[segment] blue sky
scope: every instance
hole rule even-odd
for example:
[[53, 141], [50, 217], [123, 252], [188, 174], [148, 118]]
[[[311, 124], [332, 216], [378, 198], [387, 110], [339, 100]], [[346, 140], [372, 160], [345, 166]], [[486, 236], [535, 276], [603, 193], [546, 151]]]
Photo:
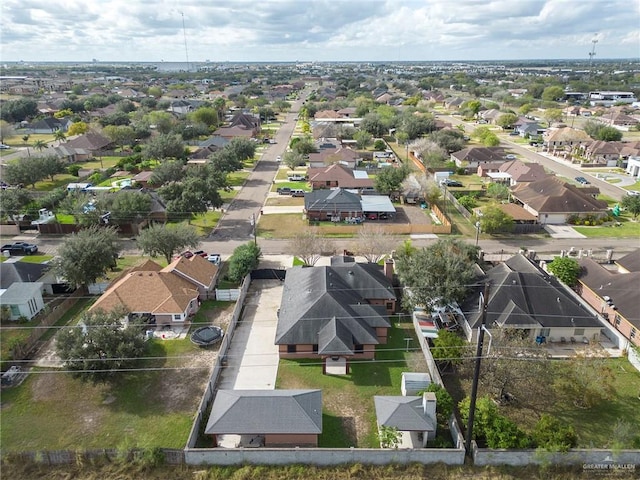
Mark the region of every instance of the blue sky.
[[595, 58], [640, 58], [640, 0], [260, 0], [214, 0], [209, 2], [198, 0], [66, 0], [58, 2], [47, 0], [2, 0], [0, 5], [1, 37], [0, 61], [89, 61], [94, 58], [103, 61], [185, 61], [187, 53], [190, 61], [363, 61], [531, 59], [588, 58], [594, 37], [598, 39]]

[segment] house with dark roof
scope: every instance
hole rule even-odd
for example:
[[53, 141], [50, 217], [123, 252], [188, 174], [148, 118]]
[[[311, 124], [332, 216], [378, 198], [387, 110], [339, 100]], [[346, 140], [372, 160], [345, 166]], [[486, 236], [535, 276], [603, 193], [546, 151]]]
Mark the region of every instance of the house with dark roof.
[[43, 293], [51, 294], [58, 293], [67, 292], [68, 286], [58, 281], [56, 276], [51, 269], [50, 265], [19, 261], [17, 262], [4, 262], [0, 263], [0, 289], [7, 289], [14, 283], [25, 283], [38, 282], [42, 283], [42, 287]]
[[[241, 447], [318, 447], [318, 437], [322, 432], [322, 390], [217, 390], [204, 433], [212, 436], [215, 447], [228, 446], [232, 448]], [[233, 442], [229, 443], [225, 437], [233, 436]]]
[[499, 172], [507, 174], [509, 179], [509, 185], [512, 186], [523, 183], [528, 183], [543, 179], [549, 175], [541, 164], [523, 162], [520, 160], [513, 160], [501, 164], [499, 168]]
[[66, 132], [71, 124], [71, 120], [67, 118], [63, 118], [59, 119], [54, 117], [46, 117], [28, 125], [24, 129], [27, 133], [40, 134], [49, 134], [54, 133], [58, 130]]
[[[582, 298], [605, 318], [630, 344], [640, 347], [640, 304], [638, 300], [638, 286], [640, 286], [640, 248], [616, 261], [613, 269], [598, 263], [591, 258], [583, 258], [578, 260], [581, 268], [578, 291]], [[628, 345], [619, 345], [622, 350], [628, 349]]]
[[378, 429], [382, 427], [396, 428], [400, 434], [398, 448], [426, 448], [428, 440], [433, 440], [436, 435], [437, 422], [436, 415], [436, 398], [434, 392], [426, 392], [421, 396], [374, 396], [374, 400]]
[[516, 331], [533, 342], [540, 338], [547, 342], [590, 342], [599, 340], [601, 331], [604, 327], [594, 312], [579, 301], [578, 296], [555, 277], [547, 273], [522, 254], [517, 254], [478, 278], [476, 285], [460, 307], [463, 314], [463, 328], [469, 341], [473, 342], [482, 321], [482, 311], [478, 307], [479, 294], [485, 283], [489, 283], [490, 287], [487, 303], [486, 327], [490, 330], [495, 329], [508, 329]]
[[67, 147], [71, 147], [75, 149], [82, 149], [93, 153], [97, 151], [103, 150], [112, 145], [114, 142], [108, 138], [98, 133], [90, 132], [87, 133], [68, 140], [65, 144]]
[[304, 198], [305, 204], [304, 211], [308, 220], [317, 221], [329, 221], [340, 222], [348, 219], [357, 218], [361, 218], [363, 214], [361, 200], [359, 196], [341, 188], [337, 188], [332, 190], [320, 189], [306, 193]]
[[566, 182], [556, 176], [550, 175], [540, 180], [517, 185], [511, 190], [513, 199], [525, 209], [537, 217], [539, 224], [566, 224], [570, 216], [586, 217], [584, 216], [602, 217], [608, 215], [608, 205], [605, 201], [597, 200], [593, 195], [593, 189], [581, 188]]
[[386, 343], [390, 323], [387, 316], [395, 312], [397, 299], [391, 283], [392, 263], [385, 265], [385, 270], [376, 264], [355, 262], [351, 257], [336, 257], [330, 266], [306, 267], [297, 266], [287, 270], [279, 313], [275, 340], [281, 358], [323, 358], [324, 372], [338, 367], [342, 373], [348, 373], [348, 359], [374, 359], [376, 345]]
[[[320, 146], [318, 152], [312, 153], [309, 154], [309, 162], [310, 168], [325, 168], [333, 164], [339, 163], [349, 168], [354, 169], [358, 162], [362, 157], [359, 153], [347, 147], [337, 146], [329, 148]], [[319, 145], [327, 145], [326, 141]]]

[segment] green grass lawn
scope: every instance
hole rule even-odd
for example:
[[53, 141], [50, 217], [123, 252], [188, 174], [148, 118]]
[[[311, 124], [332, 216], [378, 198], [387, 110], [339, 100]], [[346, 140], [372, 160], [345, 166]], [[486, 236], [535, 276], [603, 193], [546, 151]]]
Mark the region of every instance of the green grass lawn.
[[242, 186], [251, 173], [247, 171], [237, 171], [228, 174], [227, 178], [230, 186]]
[[591, 238], [596, 238], [600, 237], [605, 238], [640, 238], [640, 221], [633, 221], [624, 215], [615, 220], [621, 225], [619, 226], [614, 225], [606, 226], [572, 226], [573, 229], [579, 233]]
[[283, 182], [279, 182], [272, 185], [271, 191], [276, 193], [278, 188], [283, 188], [287, 187], [293, 189], [300, 189], [306, 192], [311, 192], [311, 186], [308, 182], [304, 181], [292, 181], [294, 182], [285, 181]]
[[[402, 371], [427, 371], [421, 351], [415, 349], [417, 342], [412, 325], [408, 323], [401, 326], [395, 325], [390, 329], [388, 344], [376, 347], [376, 361], [365, 360], [351, 362], [351, 374], [342, 376], [323, 375], [320, 360], [280, 360], [276, 388], [313, 388], [322, 389], [323, 401], [323, 432], [319, 438], [319, 446], [341, 448], [353, 446], [360, 448], [375, 448], [379, 447], [376, 431], [376, 420], [373, 395], [400, 395], [401, 375]], [[411, 349], [407, 352], [405, 338], [412, 337]]]
[[292, 214], [279, 214], [265, 215], [261, 216], [258, 225], [258, 236], [262, 238], [291, 238], [304, 230], [307, 226], [307, 222], [303, 219], [300, 213]]
[[38, 264], [47, 262], [53, 259], [53, 256], [49, 255], [30, 255], [28, 256], [24, 256], [20, 261], [20, 262], [31, 263], [36, 263]]

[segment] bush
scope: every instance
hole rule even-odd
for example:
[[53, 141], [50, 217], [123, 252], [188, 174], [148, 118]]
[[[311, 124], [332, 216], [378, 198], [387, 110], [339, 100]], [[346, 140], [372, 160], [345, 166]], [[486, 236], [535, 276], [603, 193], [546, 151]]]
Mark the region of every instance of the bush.
[[67, 172], [71, 175], [78, 177], [79, 176], [79, 172], [81, 168], [82, 167], [78, 164], [72, 164], [67, 167]]
[[572, 426], [561, 422], [560, 420], [547, 414], [543, 414], [536, 424], [533, 431], [532, 435], [535, 446], [550, 451], [556, 451], [565, 452], [577, 445], [577, 436]]
[[233, 254], [229, 260], [229, 269], [228, 276], [231, 281], [236, 282], [241, 282], [243, 278], [258, 266], [261, 255], [261, 250], [255, 243], [251, 242], [240, 246], [235, 249]]

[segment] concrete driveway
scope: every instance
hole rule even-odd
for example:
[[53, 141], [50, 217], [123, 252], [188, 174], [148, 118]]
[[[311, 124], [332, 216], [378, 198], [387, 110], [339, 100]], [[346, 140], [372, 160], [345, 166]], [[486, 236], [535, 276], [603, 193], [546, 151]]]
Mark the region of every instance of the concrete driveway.
[[253, 280], [245, 300], [244, 311], [236, 327], [231, 343], [227, 352], [227, 365], [224, 369], [217, 387], [219, 389], [274, 389], [277, 374], [279, 357], [278, 348], [274, 343], [277, 324], [277, 312], [280, 306], [283, 284], [278, 280]]

